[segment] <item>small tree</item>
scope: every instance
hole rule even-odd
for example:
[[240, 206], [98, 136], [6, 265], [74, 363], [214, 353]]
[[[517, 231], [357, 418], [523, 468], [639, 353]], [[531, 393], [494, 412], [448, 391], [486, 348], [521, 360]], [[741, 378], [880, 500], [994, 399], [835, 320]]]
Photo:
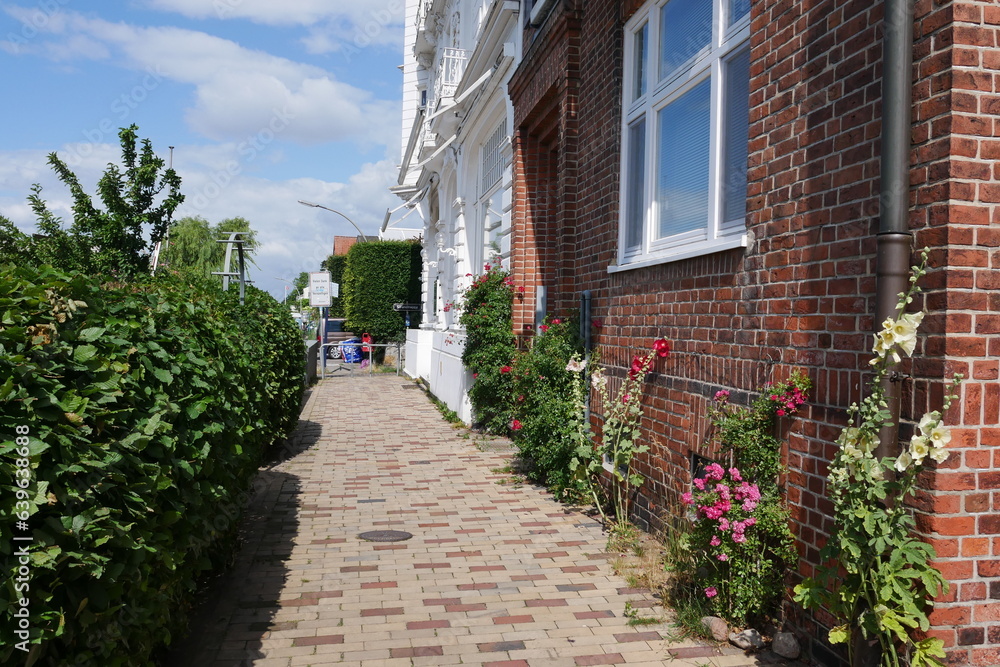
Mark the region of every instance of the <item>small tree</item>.
[[[105, 208], [100, 210], [80, 184], [78, 178], [54, 152], [48, 156], [48, 162], [62, 182], [69, 187], [73, 202], [73, 221], [67, 230], [61, 220], [52, 213], [43, 199], [41, 185], [34, 185], [28, 200], [37, 218], [38, 234], [30, 237], [16, 230], [13, 225], [0, 223], [0, 260], [20, 259], [91, 274], [112, 274], [124, 277], [149, 272], [151, 251], [167, 232], [173, 213], [185, 197], [179, 193], [180, 179], [172, 169], [163, 170], [164, 161], [156, 156], [148, 139], [138, 141], [137, 126], [133, 125], [119, 132], [122, 152], [122, 167], [110, 163], [98, 183], [98, 195]], [[10, 249], [14, 245], [22, 247], [18, 257], [9, 257]]]

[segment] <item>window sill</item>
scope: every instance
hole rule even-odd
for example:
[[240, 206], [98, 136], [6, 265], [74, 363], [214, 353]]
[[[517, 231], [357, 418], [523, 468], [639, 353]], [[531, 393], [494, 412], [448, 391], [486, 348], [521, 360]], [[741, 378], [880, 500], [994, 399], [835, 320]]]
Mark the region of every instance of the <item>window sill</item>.
[[660, 254], [644, 256], [635, 260], [622, 264], [608, 266], [608, 273], [615, 273], [658, 265], [702, 256], [741, 247], [746, 247], [748, 243], [746, 233], [738, 236], [729, 237], [709, 242], [704, 242], [685, 248], [680, 248], [673, 251], [665, 251]]

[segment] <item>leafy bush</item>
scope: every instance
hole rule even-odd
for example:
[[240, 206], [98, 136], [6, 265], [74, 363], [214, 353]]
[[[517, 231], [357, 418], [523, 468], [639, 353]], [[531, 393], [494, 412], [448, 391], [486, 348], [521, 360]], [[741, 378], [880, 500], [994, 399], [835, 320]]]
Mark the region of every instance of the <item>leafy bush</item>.
[[512, 327], [513, 284], [508, 272], [499, 267], [487, 264], [485, 273], [475, 279], [462, 296], [460, 323], [466, 330], [466, 342], [462, 357], [463, 364], [473, 375], [475, 381], [468, 392], [473, 409], [475, 420], [491, 433], [503, 435], [510, 433], [515, 419], [512, 370], [517, 353]]
[[514, 432], [514, 440], [524, 458], [532, 463], [529, 474], [532, 478], [546, 485], [559, 497], [572, 496], [573, 487], [570, 463], [576, 450], [577, 442], [573, 419], [577, 407], [573, 393], [574, 376], [567, 368], [567, 364], [580, 347], [574, 326], [555, 318], [548, 324], [541, 325], [539, 335], [534, 339], [531, 349], [516, 360], [512, 371], [514, 406], [518, 429]]
[[[29, 544], [28, 590], [15, 590], [12, 576], [0, 591], [0, 603], [6, 611], [0, 629], [0, 663], [22, 658], [14, 613], [24, 595], [30, 615], [30, 654], [26, 664], [104, 666], [143, 664], [182, 627], [198, 577], [223, 562], [248, 487], [267, 445], [288, 433], [296, 421], [302, 389], [302, 340], [288, 312], [263, 292], [250, 288], [246, 307], [214, 288], [191, 286], [171, 276], [130, 284], [115, 284], [57, 270], [5, 267], [0, 272], [0, 420], [0, 523], [0, 564], [8, 575], [20, 567], [14, 548]], [[27, 533], [14, 522], [22, 518], [31, 526]], [[31, 537], [31, 542], [14, 542], [14, 535]], [[16, 483], [20, 478], [30, 480], [22, 490]]]
[[350, 248], [343, 276], [345, 328], [356, 333], [370, 333], [375, 341], [400, 340], [405, 334], [405, 314], [393, 311], [393, 303], [402, 302], [420, 303], [420, 298], [422, 262], [419, 243], [411, 241], [379, 241], [355, 244]]
[[693, 529], [688, 536], [695, 572], [689, 579], [700, 591], [715, 614], [737, 625], [743, 625], [776, 613], [784, 595], [784, 574], [796, 560], [793, 537], [788, 527], [789, 516], [779, 478], [784, 469], [781, 462], [781, 440], [774, 435], [777, 418], [794, 415], [805, 402], [811, 381], [800, 372], [794, 372], [787, 381], [766, 384], [748, 409], [730, 405], [728, 391], [717, 391], [712, 412], [715, 433], [728, 467], [713, 462], [694, 481], [695, 491], [683, 494], [683, 502], [695, 508]]

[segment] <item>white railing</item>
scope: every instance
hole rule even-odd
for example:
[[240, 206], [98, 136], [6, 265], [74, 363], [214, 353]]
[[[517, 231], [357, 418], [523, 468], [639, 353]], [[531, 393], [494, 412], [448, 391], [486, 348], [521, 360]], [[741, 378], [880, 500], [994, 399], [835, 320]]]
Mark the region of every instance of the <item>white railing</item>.
[[443, 48], [441, 58], [440, 67], [435, 85], [435, 104], [439, 105], [442, 98], [453, 97], [462, 78], [469, 55], [468, 51], [455, 48]]

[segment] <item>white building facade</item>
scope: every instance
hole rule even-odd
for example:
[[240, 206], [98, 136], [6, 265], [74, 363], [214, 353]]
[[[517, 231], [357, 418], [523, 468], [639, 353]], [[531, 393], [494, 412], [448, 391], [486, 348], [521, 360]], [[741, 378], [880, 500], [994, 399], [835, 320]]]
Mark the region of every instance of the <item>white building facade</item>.
[[459, 322], [458, 304], [465, 289], [488, 263], [509, 265], [512, 197], [511, 146], [512, 109], [506, 87], [521, 52], [521, 2], [507, 0], [408, 0], [404, 53], [402, 159], [397, 186], [391, 190], [404, 200], [398, 213], [410, 220], [419, 214], [422, 225], [423, 264], [422, 325], [408, 332], [405, 370], [410, 376], [424, 379], [432, 392], [467, 423], [473, 418], [467, 392], [472, 379], [460, 362], [465, 338]]

